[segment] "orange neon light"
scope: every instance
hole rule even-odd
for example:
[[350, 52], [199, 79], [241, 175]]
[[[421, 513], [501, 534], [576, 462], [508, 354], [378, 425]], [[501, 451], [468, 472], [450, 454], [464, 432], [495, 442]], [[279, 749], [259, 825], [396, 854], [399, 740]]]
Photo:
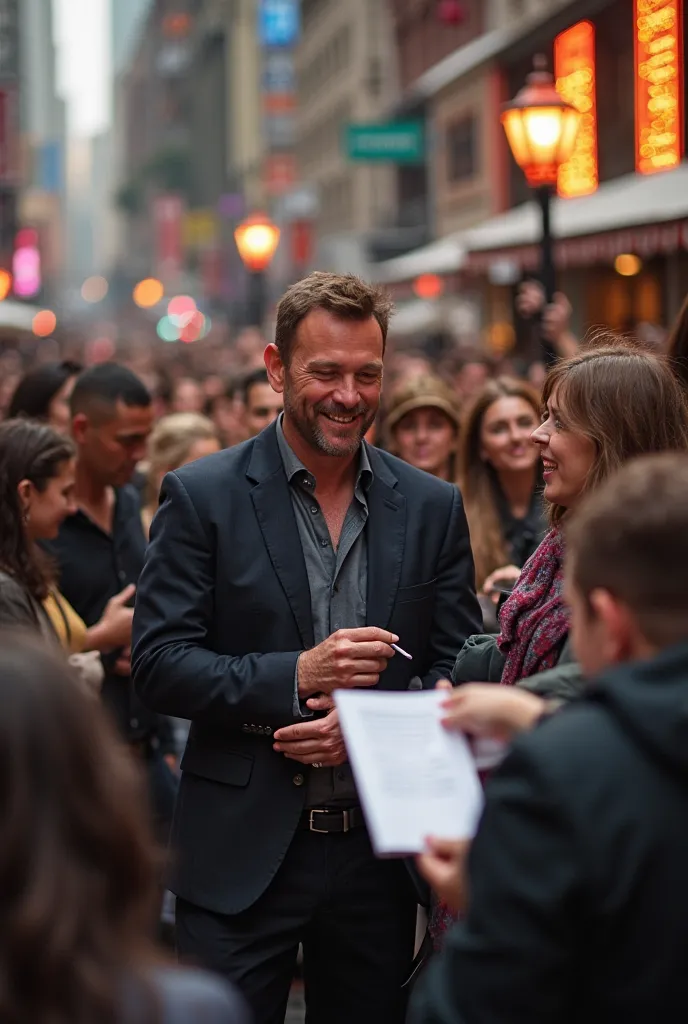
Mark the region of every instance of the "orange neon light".
[[639, 173], [650, 174], [673, 168], [680, 162], [684, 150], [683, 127], [683, 74], [682, 31], [683, 0], [634, 0], [635, 28], [635, 94], [636, 168]]
[[595, 31], [593, 24], [588, 21], [580, 21], [558, 35], [555, 40], [554, 49], [556, 89], [563, 99], [576, 108], [582, 115], [578, 133], [571, 158], [559, 168], [557, 184], [558, 195], [567, 198], [587, 195], [596, 191], [599, 185], [596, 92]]

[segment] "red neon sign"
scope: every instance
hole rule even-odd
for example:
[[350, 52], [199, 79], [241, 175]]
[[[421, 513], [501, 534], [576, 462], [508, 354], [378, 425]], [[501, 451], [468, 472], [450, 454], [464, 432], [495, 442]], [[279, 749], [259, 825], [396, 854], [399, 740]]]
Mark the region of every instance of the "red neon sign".
[[683, 79], [682, 28], [683, 0], [634, 0], [635, 58], [635, 96], [636, 168], [639, 173], [652, 174], [675, 167], [681, 161], [684, 146], [683, 131]]
[[557, 185], [558, 195], [567, 198], [587, 195], [596, 191], [599, 185], [596, 92], [595, 31], [593, 23], [582, 20], [557, 36], [554, 46], [556, 89], [563, 98], [582, 114], [579, 131], [571, 158], [559, 168]]

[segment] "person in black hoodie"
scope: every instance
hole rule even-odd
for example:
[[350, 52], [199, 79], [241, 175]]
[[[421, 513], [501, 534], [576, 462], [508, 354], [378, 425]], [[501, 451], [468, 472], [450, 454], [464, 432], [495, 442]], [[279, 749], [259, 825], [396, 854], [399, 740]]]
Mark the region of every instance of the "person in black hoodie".
[[567, 542], [566, 587], [572, 615], [572, 643], [590, 684], [584, 696], [518, 738], [487, 786], [485, 811], [468, 857], [466, 917], [449, 932], [443, 952], [430, 965], [414, 996], [410, 1024], [629, 1024], [688, 1019], [688, 577], [688, 458], [684, 455], [653, 455], [628, 464], [590, 496], [571, 524]]

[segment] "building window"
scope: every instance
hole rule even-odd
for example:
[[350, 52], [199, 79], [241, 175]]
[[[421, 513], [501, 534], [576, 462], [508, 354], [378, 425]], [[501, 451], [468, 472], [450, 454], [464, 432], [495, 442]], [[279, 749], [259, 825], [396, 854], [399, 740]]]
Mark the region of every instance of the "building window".
[[453, 122], [448, 127], [446, 133], [446, 165], [447, 181], [454, 183], [470, 180], [476, 175], [477, 167], [477, 122], [474, 115], [469, 115]]

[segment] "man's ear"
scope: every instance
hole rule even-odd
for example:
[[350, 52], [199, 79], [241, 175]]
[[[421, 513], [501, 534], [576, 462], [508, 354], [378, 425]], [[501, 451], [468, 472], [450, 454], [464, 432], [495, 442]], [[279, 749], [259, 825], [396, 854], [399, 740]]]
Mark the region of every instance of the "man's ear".
[[589, 596], [589, 602], [594, 616], [604, 626], [601, 632], [605, 648], [604, 653], [606, 662], [612, 664], [627, 660], [633, 656], [638, 635], [638, 624], [634, 615], [627, 605], [603, 588], [599, 588], [592, 591]]
[[264, 360], [270, 384], [275, 392], [281, 394], [284, 390], [284, 384], [285, 368], [281, 356], [277, 347], [274, 343], [270, 343], [266, 348], [264, 354]]
[[71, 426], [73, 439], [77, 444], [83, 442], [89, 423], [88, 416], [84, 413], [76, 413], [73, 417]]

